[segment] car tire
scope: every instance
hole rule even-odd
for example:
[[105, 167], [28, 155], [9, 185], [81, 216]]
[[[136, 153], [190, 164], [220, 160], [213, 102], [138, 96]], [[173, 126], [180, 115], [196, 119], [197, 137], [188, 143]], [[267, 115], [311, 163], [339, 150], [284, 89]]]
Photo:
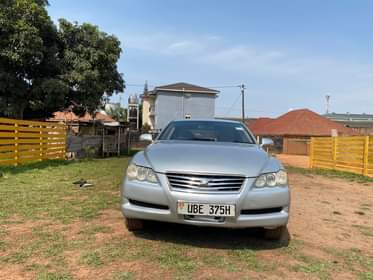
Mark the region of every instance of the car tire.
[[129, 218], [125, 218], [125, 224], [129, 232], [130, 231], [135, 231], [143, 229], [144, 225], [144, 222], [142, 220], [138, 219]]
[[272, 240], [280, 240], [286, 235], [287, 231], [287, 227], [285, 226], [281, 226], [273, 229], [264, 229], [264, 235], [265, 239]]

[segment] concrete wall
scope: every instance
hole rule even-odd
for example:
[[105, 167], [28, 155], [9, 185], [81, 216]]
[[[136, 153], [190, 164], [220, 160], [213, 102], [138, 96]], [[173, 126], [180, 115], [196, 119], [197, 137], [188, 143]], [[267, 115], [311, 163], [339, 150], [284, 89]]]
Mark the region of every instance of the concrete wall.
[[192, 118], [214, 118], [215, 112], [215, 101], [216, 97], [212, 94], [193, 93], [173, 92], [158, 92], [155, 102], [155, 129], [162, 129], [171, 121], [180, 119], [184, 119], [188, 114]]

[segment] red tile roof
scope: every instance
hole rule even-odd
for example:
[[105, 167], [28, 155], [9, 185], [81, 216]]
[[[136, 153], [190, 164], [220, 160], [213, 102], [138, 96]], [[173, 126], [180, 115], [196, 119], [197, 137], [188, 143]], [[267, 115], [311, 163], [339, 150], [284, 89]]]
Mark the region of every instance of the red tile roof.
[[275, 119], [265, 117], [261, 117], [259, 118], [254, 120], [246, 121], [246, 124], [249, 129], [255, 134], [256, 134], [255, 131], [260, 131], [260, 129], [264, 127], [272, 121]]
[[275, 119], [265, 118], [260, 118], [248, 125], [249, 127], [255, 135], [264, 136], [331, 136], [332, 129], [337, 130], [338, 134], [347, 135], [353, 135], [354, 133], [352, 129], [346, 127], [341, 124], [332, 121], [308, 109], [300, 109], [291, 111]]
[[105, 122], [114, 122], [116, 121], [109, 116], [98, 112], [95, 115], [94, 120], [91, 114], [87, 113], [84, 116], [80, 117], [73, 113], [74, 112], [64, 111], [59, 111], [54, 113], [53, 112], [53, 117], [48, 120], [51, 121], [61, 121], [72, 122], [74, 121], [79, 122], [77, 121], [84, 122], [89, 122], [95, 120], [97, 120]]

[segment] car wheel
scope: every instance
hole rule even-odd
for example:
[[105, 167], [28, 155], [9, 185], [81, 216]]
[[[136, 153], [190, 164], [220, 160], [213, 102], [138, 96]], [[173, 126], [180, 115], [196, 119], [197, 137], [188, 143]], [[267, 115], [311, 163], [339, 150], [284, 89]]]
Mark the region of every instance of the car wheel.
[[281, 226], [273, 229], [264, 229], [264, 236], [266, 239], [273, 240], [281, 240], [285, 235], [287, 231], [287, 227], [285, 226]]
[[125, 218], [125, 224], [128, 230], [131, 231], [135, 231], [143, 229], [144, 224], [142, 220], [138, 219], [129, 218]]

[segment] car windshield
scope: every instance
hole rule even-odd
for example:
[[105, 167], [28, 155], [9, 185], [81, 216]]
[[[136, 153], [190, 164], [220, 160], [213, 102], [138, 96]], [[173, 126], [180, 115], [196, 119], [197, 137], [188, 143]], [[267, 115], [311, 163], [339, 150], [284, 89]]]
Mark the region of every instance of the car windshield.
[[255, 142], [252, 136], [248, 132], [246, 128], [240, 123], [212, 121], [176, 121], [170, 123], [161, 134], [157, 140], [172, 140], [195, 141], [202, 141], [225, 142], [239, 143], [254, 144]]

